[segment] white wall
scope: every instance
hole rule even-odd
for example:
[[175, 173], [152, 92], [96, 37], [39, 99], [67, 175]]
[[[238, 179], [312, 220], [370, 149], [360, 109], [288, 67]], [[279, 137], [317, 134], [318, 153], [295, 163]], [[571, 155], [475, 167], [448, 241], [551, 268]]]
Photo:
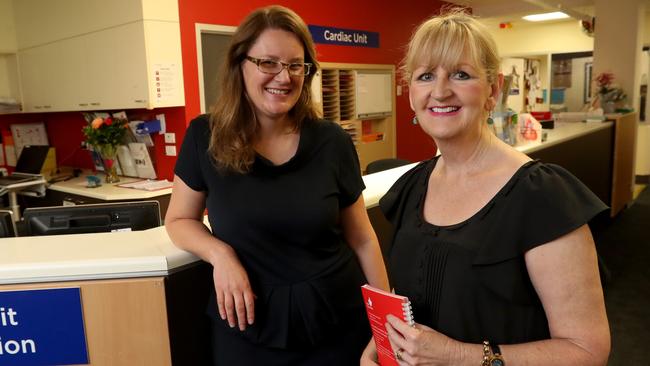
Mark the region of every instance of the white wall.
[[[628, 103], [638, 112], [639, 105], [638, 100], [641, 77], [642, 30], [644, 30], [645, 12], [645, 7], [643, 3], [634, 1], [626, 2], [611, 2], [607, 0], [595, 0], [597, 18], [595, 34], [593, 74], [597, 75], [603, 72], [612, 72], [615, 78], [614, 82], [619, 85], [628, 95]], [[598, 17], [598, 13], [607, 15]]]
[[586, 35], [581, 29], [577, 21], [563, 21], [542, 25], [516, 25], [512, 28], [508, 29], [500, 29], [496, 27], [490, 27], [489, 30], [497, 44], [499, 52], [502, 56], [510, 56], [514, 55], [521, 56], [529, 54], [562, 53], [588, 51], [593, 50], [593, 45], [594, 39]]

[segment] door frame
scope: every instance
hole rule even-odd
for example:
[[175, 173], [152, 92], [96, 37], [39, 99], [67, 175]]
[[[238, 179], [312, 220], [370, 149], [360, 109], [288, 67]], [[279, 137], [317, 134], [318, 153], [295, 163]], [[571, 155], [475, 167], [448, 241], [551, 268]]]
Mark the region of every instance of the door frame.
[[199, 86], [199, 91], [200, 109], [201, 113], [206, 113], [206, 104], [204, 92], [203, 63], [203, 55], [202, 34], [206, 33], [211, 34], [215, 34], [232, 35], [236, 31], [237, 27], [231, 26], [220, 25], [200, 23], [196, 23], [195, 26], [196, 43], [197, 65]]

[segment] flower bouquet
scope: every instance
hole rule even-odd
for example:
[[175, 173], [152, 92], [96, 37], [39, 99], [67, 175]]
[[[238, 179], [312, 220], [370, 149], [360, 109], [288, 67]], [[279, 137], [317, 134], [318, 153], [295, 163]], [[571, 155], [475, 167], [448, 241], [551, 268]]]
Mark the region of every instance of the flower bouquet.
[[621, 104], [626, 100], [627, 96], [623, 89], [617, 86], [613, 83], [614, 77], [613, 73], [609, 72], [603, 72], [595, 77], [595, 81], [597, 86], [597, 92], [599, 96], [600, 104], [606, 114], [615, 112], [616, 106]]
[[120, 181], [117, 175], [116, 164], [117, 150], [119, 146], [123, 144], [127, 132], [128, 122], [126, 119], [106, 117], [94, 117], [82, 130], [86, 138], [86, 142], [91, 145], [94, 150], [100, 154], [105, 170], [106, 176], [105, 181], [108, 183], [114, 183]]

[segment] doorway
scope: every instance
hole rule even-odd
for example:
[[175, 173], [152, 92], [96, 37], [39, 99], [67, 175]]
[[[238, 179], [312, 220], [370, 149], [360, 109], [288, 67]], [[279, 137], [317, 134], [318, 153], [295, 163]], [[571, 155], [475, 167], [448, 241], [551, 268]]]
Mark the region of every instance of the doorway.
[[206, 113], [210, 112], [210, 108], [218, 98], [217, 81], [219, 69], [230, 43], [232, 36], [237, 27], [197, 23], [195, 27], [196, 31], [197, 45], [197, 62], [198, 68], [200, 101], [201, 113]]

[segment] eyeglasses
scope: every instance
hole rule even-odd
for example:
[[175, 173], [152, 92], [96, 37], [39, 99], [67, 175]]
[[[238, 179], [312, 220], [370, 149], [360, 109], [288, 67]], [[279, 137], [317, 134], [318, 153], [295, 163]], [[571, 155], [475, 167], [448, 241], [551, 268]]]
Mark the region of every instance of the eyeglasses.
[[285, 63], [280, 61], [269, 59], [262, 59], [246, 56], [247, 60], [257, 65], [258, 70], [263, 73], [269, 74], [276, 75], [286, 69], [291, 76], [304, 76], [309, 75], [310, 69], [313, 64], [309, 63]]

